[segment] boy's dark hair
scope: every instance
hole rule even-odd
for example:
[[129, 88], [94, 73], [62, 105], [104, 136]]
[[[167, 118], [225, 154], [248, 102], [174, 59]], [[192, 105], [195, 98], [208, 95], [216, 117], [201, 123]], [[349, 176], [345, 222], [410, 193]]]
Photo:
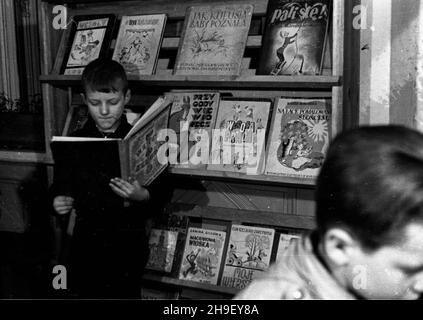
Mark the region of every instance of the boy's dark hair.
[[385, 245], [389, 245], [402, 240], [404, 227], [412, 221], [423, 221], [423, 135], [416, 131], [399, 126], [376, 126], [358, 128], [342, 133], [336, 137], [330, 146], [324, 163], [318, 178], [316, 196], [317, 209], [316, 214], [318, 231], [321, 236], [330, 228], [338, 226], [346, 229], [360, 242], [364, 249], [373, 251]]
[[113, 92], [117, 92], [121, 90], [126, 94], [128, 87], [128, 82], [126, 74], [124, 69], [121, 64], [111, 59], [99, 58], [89, 63], [85, 68], [82, 75], [82, 84], [85, 92], [89, 91], [87, 90], [108, 93]]

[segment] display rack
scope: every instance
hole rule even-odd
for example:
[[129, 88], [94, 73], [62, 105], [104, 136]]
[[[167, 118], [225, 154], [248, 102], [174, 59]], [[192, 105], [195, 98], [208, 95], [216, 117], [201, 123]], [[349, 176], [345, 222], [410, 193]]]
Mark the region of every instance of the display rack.
[[[308, 97], [323, 97], [330, 98], [332, 102], [332, 135], [334, 136], [343, 129], [343, 95], [345, 90], [344, 75], [345, 8], [350, 5], [348, 1], [334, 1], [324, 69], [321, 76], [258, 76], [254, 74], [261, 46], [263, 31], [263, 23], [267, 6], [267, 0], [250, 1], [246, 0], [229, 0], [224, 3], [254, 3], [254, 13], [242, 65], [242, 74], [236, 77], [200, 76], [177, 76], [172, 74], [173, 66], [180, 38], [181, 28], [187, 6], [211, 2], [203, 0], [189, 1], [173, 0], [145, 1], [43, 1], [40, 10], [42, 24], [41, 33], [43, 49], [43, 73], [40, 77], [43, 90], [46, 142], [47, 151], [45, 160], [49, 165], [53, 163], [49, 146], [51, 136], [61, 134], [69, 107], [78, 100], [77, 96], [80, 91], [80, 77], [52, 73], [57, 52], [60, 51], [62, 31], [52, 28], [53, 5], [66, 3], [68, 8], [68, 16], [85, 14], [113, 13], [117, 15], [119, 20], [122, 15], [139, 14], [168, 13], [168, 19], [155, 75], [129, 78], [131, 90], [135, 100], [141, 102], [137, 107], [141, 111], [148, 107], [147, 101], [153, 101], [154, 97], [173, 88], [185, 89], [208, 88], [230, 93], [235, 96], [255, 98], [259, 97], [272, 98], [279, 96], [307, 98]], [[202, 170], [179, 169], [171, 168], [170, 172], [175, 178], [180, 192], [174, 197], [168, 207], [177, 215], [269, 226], [307, 230], [314, 228], [314, 180], [265, 176], [251, 176]], [[156, 282], [173, 287], [198, 291], [200, 296], [202, 292], [231, 297], [236, 291], [215, 286], [192, 283], [148, 272], [143, 279], [149, 282]], [[198, 180], [201, 188], [184, 191], [184, 183], [187, 179]], [[218, 194], [222, 188], [228, 188], [244, 200], [240, 203], [226, 195]]]

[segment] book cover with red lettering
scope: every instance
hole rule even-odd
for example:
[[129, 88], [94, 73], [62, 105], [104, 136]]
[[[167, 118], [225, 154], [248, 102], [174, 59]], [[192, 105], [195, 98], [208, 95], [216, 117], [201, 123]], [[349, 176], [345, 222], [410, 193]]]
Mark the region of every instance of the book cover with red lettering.
[[232, 225], [229, 239], [229, 243], [225, 259], [220, 285], [226, 287], [241, 289], [245, 288], [249, 283], [269, 267], [275, 233], [275, 229], [252, 226], [236, 225]]
[[169, 125], [169, 129], [171, 129], [176, 133], [177, 141], [168, 141], [168, 143], [175, 146], [172, 150], [178, 154], [177, 162], [171, 166], [180, 168], [205, 169], [209, 161], [209, 153], [212, 136], [212, 130], [214, 127], [220, 99], [220, 93], [217, 91], [188, 91], [186, 92], [170, 92], [168, 95], [172, 97], [173, 101], [170, 112]]
[[202, 228], [190, 227], [187, 234], [184, 252], [179, 274], [179, 279], [192, 281], [216, 285], [218, 279], [226, 236], [226, 232], [222, 231], [206, 229]]
[[331, 4], [331, 0], [269, 0], [266, 19], [265, 32], [263, 38], [263, 44], [257, 74], [262, 75], [317, 75], [321, 74], [330, 20]]
[[268, 141], [265, 174], [286, 177], [290, 177], [315, 180], [317, 177], [324, 160], [326, 151], [329, 145], [331, 134], [331, 103], [329, 99], [296, 99], [278, 98], [275, 104], [270, 132]]

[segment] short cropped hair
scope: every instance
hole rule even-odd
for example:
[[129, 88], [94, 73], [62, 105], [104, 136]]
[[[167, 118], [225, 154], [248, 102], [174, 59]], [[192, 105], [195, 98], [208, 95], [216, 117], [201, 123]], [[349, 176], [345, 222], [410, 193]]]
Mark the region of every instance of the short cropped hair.
[[416, 131], [400, 126], [385, 126], [362, 127], [342, 133], [336, 137], [329, 147], [325, 161], [318, 177], [316, 195], [316, 217], [318, 231], [321, 237], [330, 227], [344, 227], [358, 240], [364, 249], [370, 252], [402, 240], [404, 228], [410, 222], [423, 222], [423, 135]]
[[121, 64], [111, 59], [99, 58], [89, 63], [85, 68], [82, 75], [82, 84], [85, 91], [95, 91], [107, 93], [121, 91], [126, 94], [128, 87], [128, 80], [124, 69]]

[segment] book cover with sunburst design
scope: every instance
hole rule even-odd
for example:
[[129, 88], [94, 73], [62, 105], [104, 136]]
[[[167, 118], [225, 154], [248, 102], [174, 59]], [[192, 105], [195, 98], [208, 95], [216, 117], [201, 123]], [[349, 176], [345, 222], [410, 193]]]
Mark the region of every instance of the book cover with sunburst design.
[[328, 147], [331, 134], [331, 104], [330, 99], [296, 99], [278, 98], [275, 103], [275, 107], [273, 112], [272, 121], [268, 142], [265, 174], [290, 177], [297, 177], [309, 179], [316, 179], [325, 158], [325, 154]]

